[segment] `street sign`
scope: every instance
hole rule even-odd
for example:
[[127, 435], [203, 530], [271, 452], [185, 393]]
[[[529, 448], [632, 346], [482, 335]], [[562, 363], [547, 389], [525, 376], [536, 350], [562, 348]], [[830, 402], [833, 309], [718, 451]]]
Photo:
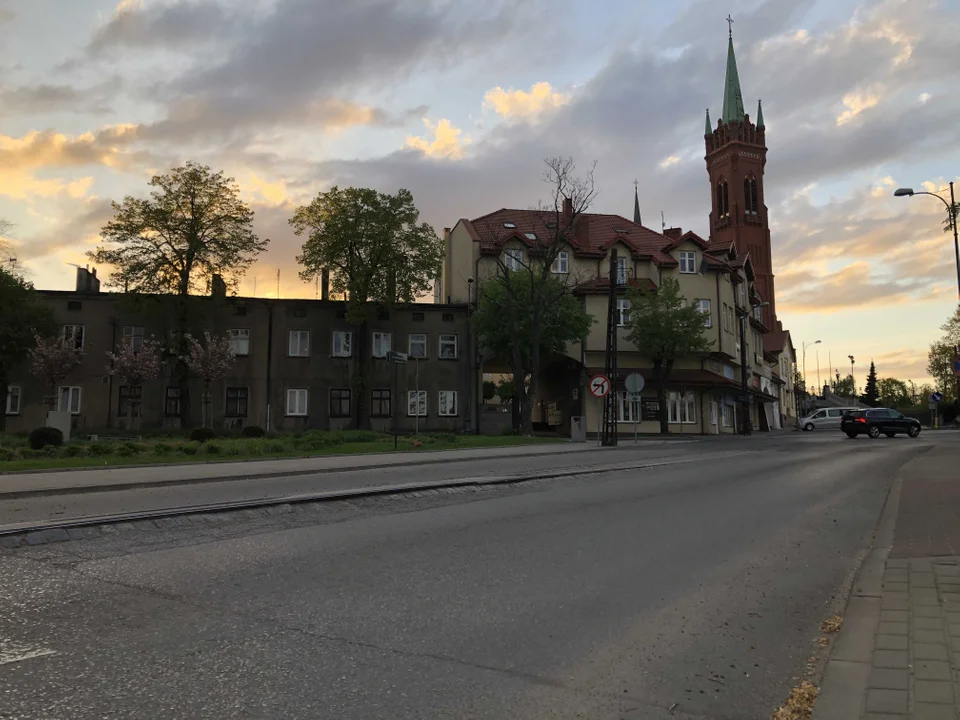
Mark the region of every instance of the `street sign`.
[[406, 353], [396, 352], [392, 351], [388, 353], [387, 357], [390, 362], [398, 364], [406, 364], [408, 357]]
[[597, 398], [603, 398], [610, 392], [611, 384], [609, 379], [604, 375], [597, 375], [591, 378], [589, 386], [589, 390], [592, 395]]
[[956, 376], [960, 377], [960, 354], [954, 357], [952, 364], [953, 372]]
[[930, 399], [931, 403], [939, 403], [943, 400], [942, 392], [936, 391], [931, 394]]
[[645, 383], [643, 376], [638, 373], [630, 373], [625, 380], [625, 387], [628, 392], [633, 393], [639, 393], [644, 389]]

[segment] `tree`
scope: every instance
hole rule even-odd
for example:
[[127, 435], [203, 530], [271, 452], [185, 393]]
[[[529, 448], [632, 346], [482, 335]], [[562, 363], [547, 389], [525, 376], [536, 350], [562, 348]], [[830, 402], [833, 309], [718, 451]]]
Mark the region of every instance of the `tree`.
[[948, 203], [948, 212], [947, 216], [943, 222], [944, 233], [953, 233], [953, 224], [960, 215], [960, 202], [952, 204]]
[[871, 360], [870, 368], [864, 388], [864, 392], [861, 396], [861, 400], [866, 404], [870, 406], [876, 406], [879, 397], [877, 373], [876, 372], [875, 363]]
[[936, 382], [937, 388], [944, 396], [944, 401], [948, 402], [957, 398], [957, 387], [960, 382], [953, 372], [953, 360], [960, 350], [960, 305], [953, 314], [941, 327], [945, 335], [929, 347], [927, 371]]
[[[580, 341], [586, 337], [593, 320], [584, 310], [582, 305], [560, 278], [549, 274], [543, 277], [522, 269], [506, 272], [529, 277], [510, 278], [505, 281], [500, 275], [486, 279], [480, 286], [477, 308], [472, 317], [479, 343], [484, 349], [508, 360], [513, 373], [511, 399], [517, 398], [520, 404], [520, 431], [532, 436], [532, 402], [535, 395], [535, 377], [540, 355], [544, 353], [562, 353], [569, 342]], [[544, 296], [554, 297], [554, 302], [543, 310], [538, 321], [538, 327], [534, 329], [533, 296], [539, 291]]]
[[365, 188], [334, 188], [320, 194], [308, 205], [299, 207], [288, 221], [297, 236], [307, 236], [297, 260], [303, 267], [299, 277], [310, 282], [319, 275], [329, 272], [332, 292], [345, 294], [348, 320], [357, 328], [358, 367], [353, 377], [356, 404], [356, 422], [359, 427], [369, 426], [366, 396], [368, 325], [380, 308], [389, 308], [398, 303], [413, 303], [428, 290], [440, 271], [443, 257], [442, 242], [428, 223], [421, 223], [411, 192], [402, 188], [394, 196]]
[[45, 337], [55, 333], [56, 326], [51, 309], [45, 305], [31, 283], [19, 276], [0, 268], [0, 353], [0, 432], [5, 429], [6, 407], [11, 372], [27, 360], [31, 351], [35, 346], [37, 336]]
[[[122, 203], [113, 202], [114, 218], [101, 229], [101, 236], [111, 247], [102, 246], [87, 255], [95, 262], [109, 264], [114, 269], [107, 284], [134, 293], [174, 295], [178, 298], [174, 318], [176, 344], [174, 355], [183, 358], [187, 353], [185, 338], [191, 326], [189, 295], [220, 279], [235, 283], [266, 247], [269, 241], [259, 239], [252, 227], [254, 213], [240, 198], [237, 184], [221, 172], [213, 173], [208, 166], [188, 162], [165, 175], [154, 176], [149, 184], [154, 189], [148, 198], [125, 197]], [[188, 368], [181, 360], [174, 370], [180, 389], [182, 426], [189, 426]]]
[[220, 380], [226, 376], [235, 361], [235, 355], [228, 336], [215, 336], [205, 331], [203, 344], [191, 335], [186, 335], [187, 353], [183, 359], [190, 371], [204, 382], [204, 395], [202, 399], [202, 426], [206, 427], [208, 418], [207, 407], [210, 401], [209, 389], [212, 382]]
[[[121, 383], [128, 387], [141, 387], [145, 383], [156, 378], [161, 370], [160, 345], [152, 338], [144, 341], [140, 347], [136, 348], [132, 342], [124, 343], [119, 347], [117, 352], [107, 352], [106, 354], [110, 362], [107, 368], [109, 374], [117, 376]], [[128, 428], [134, 428], [134, 410], [139, 400], [133, 397], [131, 393], [128, 397]], [[139, 425], [139, 413], [137, 413], [137, 425]]]
[[492, 400], [496, 395], [497, 385], [492, 381], [488, 381], [484, 380], [482, 384], [482, 397], [484, 401]]
[[835, 394], [847, 397], [853, 398], [855, 394], [855, 384], [854, 377], [848, 374], [846, 377], [838, 378], [833, 391]]
[[82, 360], [84, 353], [75, 343], [66, 338], [60, 337], [45, 339], [37, 335], [34, 339], [34, 346], [29, 353], [31, 365], [31, 373], [41, 381], [45, 388], [50, 390], [47, 400], [52, 409], [56, 407], [58, 398], [57, 393], [57, 388], [60, 382], [67, 377]]
[[661, 434], [668, 434], [669, 430], [666, 408], [666, 388], [672, 374], [676, 360], [680, 357], [709, 352], [712, 345], [705, 335], [707, 317], [681, 295], [679, 281], [666, 276], [656, 290], [632, 289], [628, 292], [630, 303], [627, 324], [627, 339], [636, 346], [641, 355], [651, 360], [653, 364], [653, 384], [657, 392]]
[[808, 395], [804, 379], [799, 369], [794, 368], [794, 392], [796, 400], [798, 417], [803, 417], [806, 413], [808, 405]]
[[912, 399], [910, 390], [905, 382], [892, 378], [884, 378], [879, 380], [878, 387], [878, 395], [880, 404], [884, 406], [893, 408], [904, 407], [916, 402]]

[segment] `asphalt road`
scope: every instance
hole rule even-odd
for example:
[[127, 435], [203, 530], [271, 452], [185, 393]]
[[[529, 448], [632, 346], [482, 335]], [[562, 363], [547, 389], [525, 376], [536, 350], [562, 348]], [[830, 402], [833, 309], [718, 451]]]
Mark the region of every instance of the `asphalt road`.
[[766, 718], [787, 695], [815, 651], [819, 622], [839, 606], [845, 585], [869, 544], [894, 473], [904, 463], [938, 438], [849, 441], [831, 435], [798, 435], [747, 445], [720, 460], [709, 443], [672, 448], [692, 460], [644, 470], [619, 471], [457, 495], [344, 503], [324, 519], [298, 526], [278, 518], [204, 533], [176, 528], [0, 552], [0, 717], [77, 720], [89, 718], [280, 718], [284, 719], [563, 718], [575, 719]]

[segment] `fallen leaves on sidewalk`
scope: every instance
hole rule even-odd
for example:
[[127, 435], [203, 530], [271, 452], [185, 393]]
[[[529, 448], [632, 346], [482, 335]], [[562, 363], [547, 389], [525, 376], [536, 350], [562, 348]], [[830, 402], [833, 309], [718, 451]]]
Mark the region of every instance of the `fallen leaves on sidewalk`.
[[821, 632], [828, 634], [835, 633], [839, 631], [842, 625], [843, 619], [840, 615], [835, 615], [825, 619], [821, 625]]
[[813, 706], [820, 690], [808, 681], [804, 681], [794, 688], [784, 705], [775, 711], [770, 720], [805, 720], [811, 717]]

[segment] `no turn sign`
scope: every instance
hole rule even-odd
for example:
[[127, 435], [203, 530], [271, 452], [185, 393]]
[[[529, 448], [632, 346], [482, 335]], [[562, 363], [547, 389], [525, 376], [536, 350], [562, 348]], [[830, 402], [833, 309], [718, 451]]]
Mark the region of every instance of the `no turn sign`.
[[610, 380], [604, 375], [596, 375], [591, 378], [589, 386], [590, 393], [595, 397], [600, 398], [604, 397], [609, 393], [611, 386]]

